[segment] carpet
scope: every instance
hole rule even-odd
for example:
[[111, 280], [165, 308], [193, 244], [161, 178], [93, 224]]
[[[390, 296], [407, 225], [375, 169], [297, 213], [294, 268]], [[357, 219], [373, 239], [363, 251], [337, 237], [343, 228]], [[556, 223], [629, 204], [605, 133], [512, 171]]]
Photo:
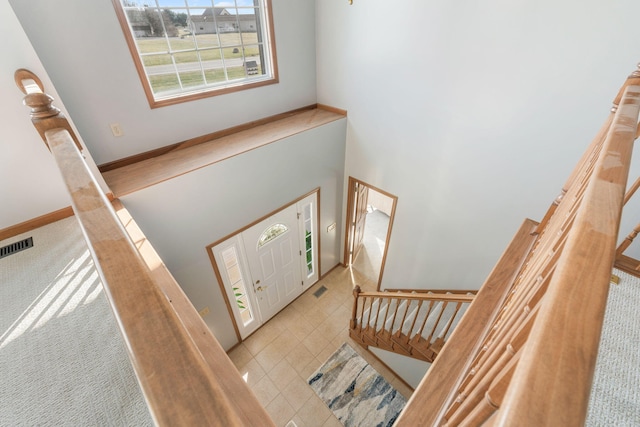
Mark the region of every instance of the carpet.
[[372, 367], [345, 342], [307, 381], [311, 387], [346, 427], [367, 426], [374, 426], [387, 427], [393, 425], [406, 403], [406, 399], [396, 390]]
[[76, 219], [71, 217], [5, 241], [0, 246], [32, 236], [35, 246], [0, 260], [0, 401], [0, 426], [132, 426], [141, 427], [154, 425], [128, 357], [125, 343], [121, 335], [96, 270]]
[[637, 367], [640, 366], [640, 327], [640, 312], [637, 307], [640, 296], [640, 279], [617, 269], [612, 272], [620, 278], [620, 284], [610, 286], [600, 344], [590, 398], [590, 402], [585, 427], [635, 427], [640, 426], [640, 372]]

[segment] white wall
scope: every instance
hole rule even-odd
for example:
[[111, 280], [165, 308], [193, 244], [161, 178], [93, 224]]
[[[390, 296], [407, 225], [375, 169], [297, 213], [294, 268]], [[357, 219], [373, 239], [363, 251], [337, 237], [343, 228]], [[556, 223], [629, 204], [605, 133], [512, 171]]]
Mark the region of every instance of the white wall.
[[[640, 59], [640, 28], [634, 18], [640, 13], [640, 3], [631, 0], [554, 2], [490, 1], [440, 2], [409, 0], [397, 6], [381, 0], [354, 1], [353, 7], [340, 0], [317, 1], [318, 102], [349, 110], [346, 173], [400, 197], [383, 280], [384, 286], [478, 288], [525, 216], [539, 220], [603, 121], [619, 86]], [[381, 30], [380, 22], [397, 22]]]
[[478, 288], [525, 217], [540, 219], [557, 194], [569, 173], [605, 118], [620, 85], [640, 59], [639, 3], [635, 0], [527, 1], [518, 0], [460, 1], [455, 2], [414, 0], [395, 2], [379, 0], [354, 0], [352, 7], [344, 0], [323, 0], [316, 3], [318, 102], [348, 109], [346, 174], [399, 196], [382, 286], [410, 288]]
[[[273, 0], [276, 44], [280, 79], [279, 84], [152, 110], [148, 104], [112, 4], [111, 0], [58, 0], [54, 2], [45, 0], [25, 1], [9, 0], [57, 88], [96, 162], [100, 164], [300, 107], [316, 102], [315, 38], [314, 1]], [[114, 138], [108, 125], [115, 122], [120, 123], [124, 133], [124, 137]]]
[[1, 0], [0, 5], [0, 26], [7, 36], [0, 46], [0, 54], [3, 59], [0, 63], [0, 115], [2, 126], [2, 155], [0, 155], [0, 197], [2, 209], [0, 216], [0, 230], [30, 219], [69, 206], [69, 201], [55, 164], [49, 152], [31, 123], [28, 109], [22, 105], [23, 94], [16, 87], [13, 76], [17, 68], [28, 68], [37, 73], [47, 88], [53, 88], [38, 58], [30, 44], [9, 4], [6, 0]]
[[[0, 0], [0, 25], [5, 35], [0, 47], [0, 93], [0, 123], [2, 127], [0, 165], [0, 230], [71, 205], [69, 197], [52, 156], [29, 119], [29, 109], [21, 104], [24, 96], [18, 89], [14, 81], [14, 72], [20, 68], [26, 68], [34, 72], [42, 81], [46, 92], [55, 99], [54, 104], [66, 114], [66, 110], [48, 75], [7, 0]], [[88, 165], [97, 172], [90, 155], [86, 153]], [[100, 176], [99, 183], [106, 188]]]
[[[324, 274], [340, 262], [341, 242], [339, 238], [342, 228], [341, 215], [343, 194], [346, 118], [296, 135], [224, 161], [125, 196], [121, 199], [198, 311], [209, 306], [211, 314], [204, 318], [224, 348], [228, 349], [237, 343], [236, 338], [226, 306], [207, 253], [206, 247], [320, 186], [321, 273]], [[327, 227], [334, 222], [338, 223], [335, 230], [327, 233]]]

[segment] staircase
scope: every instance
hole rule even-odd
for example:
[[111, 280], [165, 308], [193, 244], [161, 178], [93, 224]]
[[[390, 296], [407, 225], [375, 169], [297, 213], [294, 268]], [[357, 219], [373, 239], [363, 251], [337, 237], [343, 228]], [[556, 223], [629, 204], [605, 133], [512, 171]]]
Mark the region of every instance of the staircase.
[[361, 292], [361, 288], [355, 287], [353, 313], [350, 325], [350, 337], [364, 347], [371, 346], [432, 363], [462, 317], [475, 295], [475, 291], [445, 291], [399, 290], [380, 292]]

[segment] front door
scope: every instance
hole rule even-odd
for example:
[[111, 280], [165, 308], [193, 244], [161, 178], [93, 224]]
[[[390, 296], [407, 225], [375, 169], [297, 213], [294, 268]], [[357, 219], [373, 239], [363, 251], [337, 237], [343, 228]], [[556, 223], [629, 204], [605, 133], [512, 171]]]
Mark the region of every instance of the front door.
[[269, 319], [297, 297], [301, 292], [304, 283], [301, 278], [301, 254], [298, 223], [298, 216], [296, 205], [292, 205], [242, 232], [242, 237], [257, 301], [263, 322]]

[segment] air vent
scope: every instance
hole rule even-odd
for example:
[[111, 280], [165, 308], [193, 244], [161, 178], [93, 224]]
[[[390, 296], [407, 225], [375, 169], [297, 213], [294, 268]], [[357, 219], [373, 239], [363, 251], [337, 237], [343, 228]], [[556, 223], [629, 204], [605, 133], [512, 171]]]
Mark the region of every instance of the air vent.
[[32, 237], [28, 238], [0, 248], [0, 259], [7, 257], [16, 253], [22, 251], [31, 247], [33, 247], [33, 241]]
[[316, 298], [319, 298], [323, 293], [327, 291], [327, 288], [323, 285], [319, 287], [313, 294]]

